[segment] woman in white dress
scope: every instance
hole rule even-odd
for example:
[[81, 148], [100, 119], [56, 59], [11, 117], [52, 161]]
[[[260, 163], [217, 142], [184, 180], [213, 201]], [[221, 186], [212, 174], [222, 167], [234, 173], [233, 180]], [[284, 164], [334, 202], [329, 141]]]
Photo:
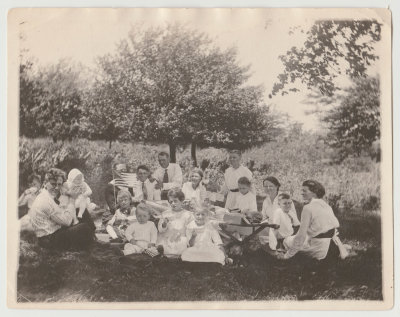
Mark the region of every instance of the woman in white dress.
[[300, 227], [296, 235], [288, 237], [284, 240], [284, 244], [287, 251], [285, 254], [277, 257], [284, 259], [292, 258], [298, 251], [310, 257], [320, 260], [326, 258], [332, 239], [337, 243], [341, 243], [337, 235], [337, 230], [339, 223], [333, 212], [331, 207], [322, 199], [325, 194], [325, 188], [319, 183], [312, 180], [307, 180], [302, 185], [302, 196], [306, 204], [303, 208]]
[[202, 182], [203, 177], [203, 173], [201, 169], [197, 168], [193, 169], [190, 175], [190, 181], [183, 184], [182, 191], [183, 192], [185, 196], [185, 200], [191, 201], [190, 202], [190, 203], [195, 205], [200, 206], [203, 204], [204, 200], [206, 197], [206, 189]]
[[[229, 162], [231, 165], [231, 167], [227, 168], [225, 172], [224, 177], [225, 182], [223, 187], [221, 191], [226, 197], [226, 201], [225, 206], [226, 209], [234, 209], [236, 205], [236, 198], [240, 195], [238, 187], [238, 181], [240, 177], [245, 177], [251, 181], [253, 176], [251, 171], [246, 167], [241, 164], [241, 152], [238, 150], [232, 150], [229, 154]], [[251, 190], [254, 194], [255, 192], [253, 186]]]

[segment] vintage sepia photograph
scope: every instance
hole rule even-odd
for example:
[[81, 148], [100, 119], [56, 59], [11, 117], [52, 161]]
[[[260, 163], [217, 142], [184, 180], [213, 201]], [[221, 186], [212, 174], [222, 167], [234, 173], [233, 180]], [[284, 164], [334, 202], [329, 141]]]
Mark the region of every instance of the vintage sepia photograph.
[[8, 11], [8, 185], [7, 217], [8, 307], [38, 308], [269, 309], [314, 309], [389, 309], [393, 304], [393, 271], [391, 11], [387, 9], [259, 9], [53, 8], [19, 8]]

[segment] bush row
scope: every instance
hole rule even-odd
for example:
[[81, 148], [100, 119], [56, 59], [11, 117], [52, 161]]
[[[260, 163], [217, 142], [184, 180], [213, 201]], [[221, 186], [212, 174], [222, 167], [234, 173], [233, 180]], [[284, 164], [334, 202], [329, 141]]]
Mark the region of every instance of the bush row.
[[[353, 208], [371, 210], [378, 210], [380, 206], [380, 165], [368, 158], [349, 158], [339, 164], [334, 163], [331, 159], [333, 155], [332, 150], [316, 136], [311, 134], [305, 134], [290, 139], [284, 138], [259, 146], [251, 148], [243, 153], [243, 163], [249, 167], [254, 173], [254, 181], [258, 196], [263, 195], [262, 180], [269, 175], [273, 175], [279, 179], [283, 190], [291, 192], [295, 199], [301, 200], [301, 183], [306, 179], [315, 179], [321, 182], [326, 188], [328, 201], [335, 210], [339, 210]], [[113, 142], [111, 149], [105, 141], [91, 141], [84, 139], [77, 139], [66, 142], [54, 142], [49, 139], [31, 139], [21, 138], [19, 152], [20, 157], [19, 166], [20, 172], [19, 177], [20, 191], [27, 187], [27, 177], [34, 172], [43, 175], [46, 169], [50, 167], [59, 167], [67, 172], [73, 168], [79, 168], [84, 174], [87, 182], [93, 190], [92, 200], [99, 205], [104, 205], [103, 191], [106, 185], [112, 178], [111, 166], [115, 161], [126, 160], [133, 171], [139, 164], [145, 164], [153, 170], [158, 166], [157, 153], [166, 146]], [[207, 165], [206, 172], [210, 180], [211, 190], [218, 190], [223, 182], [223, 173], [228, 166], [228, 156], [226, 150], [213, 148], [198, 149], [197, 159], [203, 167]], [[192, 167], [189, 148], [179, 148], [177, 154], [177, 159], [182, 168], [186, 181]]]

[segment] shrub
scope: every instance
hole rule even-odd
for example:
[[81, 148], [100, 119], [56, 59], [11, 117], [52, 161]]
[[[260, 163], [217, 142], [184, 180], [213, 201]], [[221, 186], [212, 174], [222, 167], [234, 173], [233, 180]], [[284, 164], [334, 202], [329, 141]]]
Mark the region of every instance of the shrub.
[[[331, 163], [332, 150], [314, 135], [302, 135], [292, 139], [282, 139], [251, 148], [243, 153], [243, 164], [252, 166], [254, 177], [254, 184], [259, 195], [264, 195], [262, 181], [266, 176], [272, 175], [278, 178], [282, 185], [282, 190], [290, 192], [296, 200], [301, 201], [301, 183], [307, 179], [315, 179], [319, 181], [325, 186], [327, 194], [326, 199], [336, 211], [352, 208], [368, 210], [378, 210], [380, 206], [380, 165], [368, 158], [348, 158], [339, 164]], [[104, 204], [103, 192], [106, 185], [112, 178], [111, 167], [116, 160], [125, 160], [133, 171], [140, 164], [146, 164], [153, 170], [158, 167], [157, 153], [165, 147], [161, 145], [148, 145], [140, 143], [128, 143], [114, 142], [110, 150], [106, 141], [90, 141], [83, 139], [55, 143], [48, 139], [30, 139], [20, 138], [20, 191], [27, 187], [27, 178], [33, 171], [42, 175], [47, 168], [53, 166], [61, 168], [67, 172], [73, 168], [79, 168], [84, 174], [86, 180], [93, 192], [92, 199], [95, 203], [100, 205]], [[198, 150], [198, 161], [206, 168], [205, 173], [210, 180], [209, 190], [218, 191], [223, 183], [223, 174], [228, 165], [227, 160], [228, 156], [226, 150], [213, 148], [207, 148]], [[186, 182], [193, 165], [190, 158], [190, 149], [183, 148], [177, 154], [177, 160], [182, 168], [184, 176]]]

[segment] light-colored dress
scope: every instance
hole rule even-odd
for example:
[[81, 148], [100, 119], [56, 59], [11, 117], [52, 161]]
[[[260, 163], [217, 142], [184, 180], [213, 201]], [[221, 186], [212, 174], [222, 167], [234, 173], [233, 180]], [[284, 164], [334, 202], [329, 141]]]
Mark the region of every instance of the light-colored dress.
[[192, 221], [187, 227], [186, 232], [186, 236], [189, 242], [195, 231], [196, 235], [194, 239], [194, 245], [184, 250], [181, 257], [183, 261], [194, 262], [214, 262], [224, 264], [225, 262], [225, 257], [224, 253], [220, 248], [222, 245], [222, 241], [219, 234], [215, 228], [209, 223], [201, 226], [197, 225], [195, 221]]
[[[193, 216], [188, 210], [183, 210], [176, 212], [169, 210], [167, 210], [162, 213], [161, 218], [158, 224], [158, 228], [159, 232], [157, 240], [157, 244], [163, 246], [165, 255], [168, 256], [181, 255], [183, 251], [187, 248], [188, 241], [186, 237], [186, 228], [188, 224], [193, 220]], [[164, 223], [163, 218], [167, 218], [168, 220], [167, 226], [165, 228], [161, 225]]]
[[310, 203], [304, 206], [302, 213], [300, 228], [297, 234], [289, 237], [284, 240], [284, 245], [288, 250], [284, 257], [289, 258], [293, 256], [298, 252], [303, 253], [313, 258], [320, 260], [326, 257], [330, 244], [331, 238], [315, 238], [315, 237], [332, 229], [339, 227], [339, 223], [333, 212], [331, 207], [322, 199], [312, 199]]
[[[237, 198], [240, 193], [237, 191], [238, 187], [238, 182], [239, 178], [243, 177], [247, 177], [251, 182], [252, 178], [252, 173], [246, 166], [240, 165], [236, 170], [232, 167], [227, 168], [225, 172], [224, 177], [225, 182], [222, 191], [226, 194], [227, 192], [227, 199], [225, 204], [225, 208], [230, 209], [234, 209], [235, 207]], [[254, 191], [253, 187], [251, 191]], [[233, 193], [232, 190], [236, 190]]]
[[157, 240], [157, 230], [154, 223], [150, 221], [146, 221], [148, 222], [142, 224], [138, 222], [135, 222], [129, 225], [125, 232], [125, 236], [128, 242], [132, 240], [132, 239], [136, 240], [136, 244], [129, 243], [125, 244], [124, 249], [124, 254], [127, 255], [137, 253], [141, 253], [148, 248], [148, 244], [150, 243], [155, 245]]
[[183, 184], [182, 188], [182, 192], [184, 193], [186, 201], [187, 200], [191, 200], [189, 201], [195, 200], [196, 204], [200, 206], [203, 203], [206, 196], [206, 190], [203, 184], [201, 183], [198, 185], [196, 189], [193, 188], [192, 183], [193, 182], [187, 182]]

